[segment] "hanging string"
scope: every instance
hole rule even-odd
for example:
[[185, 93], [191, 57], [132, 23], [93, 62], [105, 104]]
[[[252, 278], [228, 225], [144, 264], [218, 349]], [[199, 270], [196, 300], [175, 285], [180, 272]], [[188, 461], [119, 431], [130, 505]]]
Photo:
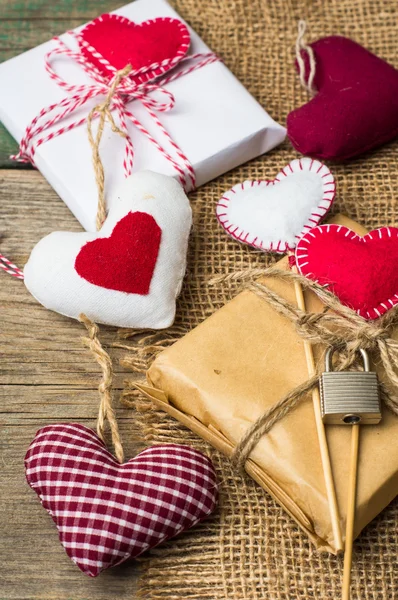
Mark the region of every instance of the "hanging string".
[[83, 314], [78, 318], [85, 326], [88, 333], [88, 337], [83, 338], [83, 343], [89, 348], [102, 370], [102, 379], [98, 388], [101, 398], [97, 422], [97, 435], [105, 442], [105, 430], [106, 422], [109, 423], [112, 441], [117, 459], [122, 464], [124, 460], [124, 453], [119, 432], [119, 430], [112, 403], [112, 393], [113, 371], [112, 362], [109, 355], [105, 350], [99, 340], [98, 335], [99, 327]]
[[[131, 65], [127, 65], [124, 69], [118, 71], [115, 76], [104, 101], [93, 108], [90, 112], [87, 119], [87, 126], [88, 136], [92, 152], [92, 157], [98, 193], [98, 200], [96, 222], [97, 230], [100, 230], [106, 218], [107, 212], [106, 207], [104, 185], [105, 179], [104, 170], [99, 151], [100, 144], [103, 133], [106, 120], [111, 124], [112, 131], [122, 137], [126, 137], [126, 132], [122, 131], [116, 124], [110, 109], [112, 101], [120, 83], [124, 77], [128, 76], [132, 69]], [[93, 135], [92, 126], [93, 118], [99, 114], [99, 121], [96, 136]]]
[[[307, 90], [310, 95], [316, 95], [316, 90], [313, 83], [316, 71], [316, 64], [314, 52], [311, 46], [307, 45], [305, 41], [305, 34], [307, 26], [306, 21], [300, 20], [298, 24], [298, 33], [296, 41], [296, 59], [298, 64], [300, 81], [301, 85]], [[306, 81], [306, 65], [303, 56], [303, 52], [308, 58], [309, 70], [308, 78]]]
[[[105, 179], [104, 170], [99, 150], [106, 120], [110, 122], [112, 131], [125, 138], [126, 134], [115, 123], [110, 108], [114, 96], [122, 79], [130, 74], [132, 68], [129, 64], [123, 69], [118, 71], [115, 76], [104, 101], [93, 108], [88, 115], [87, 124], [88, 137], [92, 151], [92, 157], [98, 194], [98, 200], [96, 222], [97, 230], [101, 229], [107, 215], [105, 196]], [[98, 388], [100, 396], [100, 404], [97, 422], [97, 434], [105, 443], [104, 434], [107, 420], [110, 427], [111, 436], [117, 460], [122, 464], [124, 460], [124, 453], [117, 423], [112, 403], [112, 391], [113, 371], [111, 358], [102, 345], [98, 337], [99, 327], [85, 315], [81, 314], [79, 319], [86, 327], [89, 337], [83, 339], [84, 344], [89, 348], [102, 370], [102, 379]], [[93, 134], [93, 118], [99, 115], [99, 120], [96, 135]]]

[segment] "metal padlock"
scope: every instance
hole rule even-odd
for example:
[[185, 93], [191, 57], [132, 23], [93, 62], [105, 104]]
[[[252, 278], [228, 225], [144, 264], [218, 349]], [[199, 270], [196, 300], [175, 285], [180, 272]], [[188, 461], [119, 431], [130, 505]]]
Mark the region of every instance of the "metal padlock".
[[332, 362], [334, 349], [329, 348], [325, 356], [325, 370], [320, 379], [321, 407], [322, 417], [324, 424], [343, 424], [352, 425], [356, 423], [365, 424], [376, 424], [380, 422], [381, 418], [380, 395], [377, 374], [370, 370], [369, 358], [367, 352], [362, 349], [360, 351], [363, 357], [364, 371], [332, 371]]

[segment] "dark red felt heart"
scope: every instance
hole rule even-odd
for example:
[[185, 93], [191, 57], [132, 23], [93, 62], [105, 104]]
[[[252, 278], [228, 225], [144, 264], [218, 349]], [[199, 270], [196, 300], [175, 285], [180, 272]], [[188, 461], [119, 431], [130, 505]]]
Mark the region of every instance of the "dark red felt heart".
[[148, 448], [121, 466], [107, 450], [102, 442], [93, 431], [82, 425], [71, 423], [48, 425], [39, 430], [30, 446], [25, 458], [26, 477], [29, 484], [37, 493], [43, 506], [51, 515], [58, 529], [60, 541], [72, 561], [87, 575], [94, 577], [107, 568], [139, 555], [146, 550], [193, 526], [213, 512], [217, 501], [217, 484], [215, 472], [211, 461], [195, 449], [175, 444], [155, 446]]
[[[314, 51], [316, 63], [316, 72], [314, 83], [318, 92], [314, 98], [303, 106], [291, 112], [287, 119], [287, 133], [294, 147], [303, 154], [322, 159], [346, 160], [391, 140], [398, 136], [398, 70], [350, 39], [338, 36], [334, 36], [321, 39], [311, 45]], [[307, 62], [307, 76], [309, 71]]]
[[109, 65], [118, 71], [129, 64], [135, 70], [144, 68], [144, 72], [134, 77], [135, 81], [144, 82], [167, 71], [186, 55], [190, 44], [190, 35], [187, 26], [177, 19], [167, 18], [158, 18], [137, 24], [122, 16], [114, 14], [104, 14], [88, 24], [81, 32], [82, 44], [82, 52], [101, 73], [107, 77], [112, 76], [113, 72]]
[[141, 212], [130, 212], [116, 224], [109, 238], [98, 238], [85, 244], [81, 249], [75, 260], [75, 270], [83, 278], [95, 285], [105, 288], [123, 292], [144, 295], [149, 293], [150, 285], [157, 260], [161, 237], [161, 230], [152, 215]]
[[296, 263], [300, 273], [322, 285], [327, 285], [343, 304], [349, 306], [365, 318], [371, 320], [377, 318], [398, 303], [398, 228], [386, 227], [374, 230], [362, 237], [346, 227], [331, 224], [315, 227], [303, 236], [296, 247]]

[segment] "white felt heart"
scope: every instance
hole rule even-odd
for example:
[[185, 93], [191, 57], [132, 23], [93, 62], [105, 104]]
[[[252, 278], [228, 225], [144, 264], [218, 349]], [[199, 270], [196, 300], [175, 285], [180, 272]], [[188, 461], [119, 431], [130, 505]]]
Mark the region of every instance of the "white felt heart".
[[306, 231], [318, 224], [321, 219], [329, 209], [335, 197], [335, 184], [333, 176], [329, 169], [319, 161], [308, 158], [292, 160], [272, 181], [246, 181], [236, 185], [219, 200], [216, 210], [218, 220], [227, 233], [237, 240], [262, 250], [283, 253], [294, 250], [297, 242]]
[[132, 174], [109, 200], [109, 214], [101, 230], [97, 233], [54, 232], [41, 240], [34, 248], [24, 270], [26, 287], [38, 301], [46, 307], [69, 317], [78, 318], [82, 312], [95, 322], [122, 327], [162, 329], [171, 325], [175, 315], [175, 301], [180, 291], [185, 270], [188, 239], [192, 221], [192, 214], [188, 199], [179, 183], [172, 178], [148, 171]]

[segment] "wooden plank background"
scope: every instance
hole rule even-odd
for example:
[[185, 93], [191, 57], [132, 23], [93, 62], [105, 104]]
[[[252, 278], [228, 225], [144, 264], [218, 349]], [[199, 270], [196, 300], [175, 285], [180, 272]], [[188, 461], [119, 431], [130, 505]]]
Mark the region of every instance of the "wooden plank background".
[[[0, 271], [0, 494], [0, 600], [30, 599], [63, 600], [102, 600], [133, 598], [136, 585], [137, 567], [133, 562], [105, 572], [98, 578], [92, 579], [82, 574], [66, 555], [58, 540], [57, 531], [49, 516], [42, 508], [35, 494], [25, 482], [23, 461], [26, 450], [38, 429], [45, 424], [62, 421], [75, 421], [95, 427], [98, 402], [99, 367], [80, 341], [85, 329], [78, 323], [46, 310], [31, 297], [21, 282]], [[45, 235], [55, 230], [78, 231], [82, 229], [70, 212], [40, 174], [34, 170], [11, 162], [8, 157], [18, 148], [11, 137], [1, 126], [0, 134], [0, 251], [19, 265], [24, 265], [33, 246]], [[123, 3], [118, 0], [0, 0], [0, 61], [10, 58], [96, 16], [102, 12], [113, 10]], [[115, 401], [127, 457], [131, 457], [136, 451], [136, 433], [131, 411], [119, 407], [118, 398], [125, 374], [118, 363], [123, 351], [110, 348], [116, 334], [115, 329], [101, 326], [102, 339], [111, 352], [116, 372]]]

